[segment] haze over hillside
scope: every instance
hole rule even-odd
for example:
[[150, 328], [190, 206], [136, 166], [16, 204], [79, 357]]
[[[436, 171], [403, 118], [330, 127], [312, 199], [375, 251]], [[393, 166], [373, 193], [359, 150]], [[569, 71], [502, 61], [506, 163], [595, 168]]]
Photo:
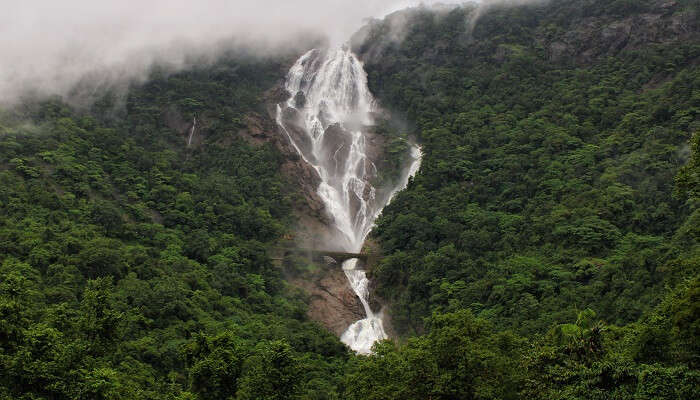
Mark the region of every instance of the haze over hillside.
[[27, 0], [6, 5], [0, 18], [0, 53], [4, 55], [0, 68], [0, 102], [8, 103], [22, 93], [33, 91], [43, 94], [65, 94], [81, 79], [87, 77], [97, 85], [132, 79], [143, 80], [153, 63], [162, 63], [175, 70], [186, 64], [188, 56], [205, 56], [205, 60], [214, 60], [221, 51], [235, 47], [244, 47], [260, 54], [273, 54], [287, 48], [299, 45], [299, 39], [305, 35], [326, 37], [333, 43], [343, 43], [368, 18], [381, 17], [387, 13], [408, 6], [433, 3], [437, 1], [399, 0], [382, 1], [312, 0], [288, 1], [267, 0], [255, 1], [234, 0], [180, 1], [150, 0], [141, 2], [70, 0], [58, 2], [47, 0]]
[[25, 1], [4, 5], [0, 25], [0, 400], [572, 400], [696, 400], [700, 385], [700, 0], [495, 0], [478, 4], [401, 8], [409, 2], [352, 1], [158, 2]]

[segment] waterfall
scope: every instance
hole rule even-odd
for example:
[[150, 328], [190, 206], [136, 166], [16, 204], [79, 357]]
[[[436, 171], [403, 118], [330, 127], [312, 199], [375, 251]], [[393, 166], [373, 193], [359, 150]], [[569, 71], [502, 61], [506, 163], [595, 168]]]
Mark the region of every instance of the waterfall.
[[193, 117], [193, 121], [189, 136], [187, 145], [190, 146], [192, 141], [193, 137], [196, 127], [196, 121], [197, 123], [196, 117]]
[[[347, 47], [324, 51], [314, 49], [305, 54], [291, 67], [286, 80], [286, 89], [292, 96], [287, 102], [278, 106], [277, 122], [301, 157], [317, 171], [320, 178], [318, 193], [333, 221], [338, 243], [345, 251], [356, 253], [361, 251], [363, 244], [382, 208], [390, 201], [393, 194], [405, 187], [410, 177], [414, 175], [420, 166], [421, 152], [415, 145], [412, 150], [412, 162], [397, 186], [387, 191], [388, 195], [378, 196], [377, 191], [370, 182], [377, 175], [377, 168], [367, 153], [367, 128], [374, 123], [375, 102], [367, 84], [367, 76], [361, 63]], [[343, 269], [351, 286], [363, 305], [367, 317], [352, 324], [341, 337], [342, 341], [358, 353], [369, 353], [374, 342], [386, 338], [381, 316], [374, 313], [369, 306], [369, 282], [364, 271], [358, 268], [358, 260], [354, 259], [343, 262]]]

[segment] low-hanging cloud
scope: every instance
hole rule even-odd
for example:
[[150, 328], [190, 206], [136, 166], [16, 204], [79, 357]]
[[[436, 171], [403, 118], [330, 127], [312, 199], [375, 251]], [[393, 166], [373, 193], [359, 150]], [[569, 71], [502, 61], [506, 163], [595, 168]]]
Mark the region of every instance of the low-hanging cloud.
[[144, 79], [153, 63], [165, 64], [177, 69], [185, 65], [188, 57], [193, 54], [214, 56], [222, 42], [253, 48], [262, 52], [293, 46], [303, 34], [323, 35], [336, 44], [348, 40], [367, 18], [378, 17], [405, 7], [438, 3], [459, 3], [454, 0], [201, 0], [62, 0], [0, 0], [3, 12], [0, 16], [0, 104], [11, 103], [25, 93], [39, 95], [66, 94], [78, 83], [89, 77], [98, 88], [103, 83]]
[[361, 25], [363, 18], [375, 16], [408, 2], [372, 0], [189, 0], [62, 0], [8, 0], [0, 17], [0, 103], [8, 103], [28, 92], [40, 95], [65, 94], [78, 82], [87, 76], [96, 81], [116, 81], [142, 78], [154, 63], [164, 63], [176, 68], [181, 67], [192, 52], [207, 53], [215, 43], [227, 40], [261, 49], [289, 45], [302, 33], [326, 34], [332, 40], [339, 40]]

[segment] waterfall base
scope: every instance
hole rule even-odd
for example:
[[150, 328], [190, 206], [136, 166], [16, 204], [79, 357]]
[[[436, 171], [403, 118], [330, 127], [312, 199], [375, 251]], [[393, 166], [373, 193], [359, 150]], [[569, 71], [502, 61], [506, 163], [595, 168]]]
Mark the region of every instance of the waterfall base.
[[370, 317], [355, 322], [345, 331], [341, 337], [342, 342], [359, 354], [370, 354], [373, 344], [379, 340], [386, 339], [387, 337], [384, 331], [383, 322], [380, 317]]
[[360, 354], [370, 354], [373, 343], [387, 338], [383, 325], [381, 314], [376, 316], [369, 305], [369, 282], [365, 271], [357, 269], [357, 259], [353, 259], [343, 262], [343, 269], [347, 278], [363, 305], [366, 317], [352, 324], [341, 337], [341, 341]]

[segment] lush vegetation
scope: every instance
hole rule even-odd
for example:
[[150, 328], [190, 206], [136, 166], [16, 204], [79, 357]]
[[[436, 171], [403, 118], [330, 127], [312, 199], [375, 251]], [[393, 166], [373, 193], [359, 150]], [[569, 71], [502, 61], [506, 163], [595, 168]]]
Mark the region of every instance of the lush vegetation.
[[[437, 23], [430, 13], [415, 15], [414, 34], [368, 67], [378, 95], [417, 123], [425, 151], [425, 164], [411, 188], [387, 209], [376, 233], [390, 255], [376, 272], [386, 295], [398, 301], [395, 320], [401, 328], [419, 330], [421, 319], [433, 310], [469, 307], [503, 327], [513, 327], [526, 334], [541, 331], [554, 323], [576, 317], [576, 310], [592, 306], [610, 323], [633, 322], [658, 301], [668, 279], [676, 279], [672, 266], [697, 251], [693, 229], [697, 203], [674, 195], [674, 177], [688, 158], [690, 134], [698, 129], [698, 74], [694, 62], [700, 54], [698, 42], [650, 46], [583, 66], [556, 64], [525, 46], [497, 64], [489, 51], [505, 46], [489, 36], [480, 39], [479, 31], [496, 31], [500, 27], [475, 27], [475, 43], [460, 43], [465, 16], [458, 10]], [[439, 59], [423, 49], [436, 43], [449, 48]], [[480, 24], [507, 24], [505, 19], [484, 19]]]
[[[131, 90], [123, 110], [113, 108], [115, 97], [107, 93], [90, 112], [78, 112], [57, 99], [4, 112], [0, 121], [0, 393], [0, 398], [97, 399], [229, 398], [265, 398], [266, 393], [324, 393], [334, 391], [323, 386], [334, 382], [333, 371], [348, 356], [345, 349], [333, 335], [305, 319], [304, 297], [288, 288], [267, 255], [267, 244], [280, 236], [290, 216], [290, 199], [278, 170], [280, 155], [271, 145], [253, 147], [235, 136], [245, 117], [263, 111], [261, 96], [278, 78], [279, 62], [227, 60], [208, 67], [172, 75], [157, 72], [147, 85]], [[187, 148], [187, 136], [167, 125], [170, 118], [191, 121], [194, 112], [201, 122], [197, 135], [207, 135], [203, 144]], [[301, 382], [293, 375], [303, 372], [308, 378]]]
[[[463, 398], [691, 398], [698, 387], [698, 290], [700, 283], [700, 260], [697, 152], [700, 100], [700, 76], [697, 65], [700, 49], [698, 38], [638, 46], [585, 60], [572, 57], [553, 58], [547, 47], [551, 33], [582, 30], [576, 18], [632, 18], [642, 12], [659, 12], [659, 2], [561, 1], [536, 6], [492, 9], [475, 21], [467, 8], [438, 14], [420, 9], [406, 14], [402, 40], [394, 42], [396, 23], [380, 22], [371, 27], [357, 49], [364, 55], [373, 92], [388, 106], [415, 123], [425, 154], [423, 168], [407, 189], [386, 209], [374, 233], [387, 255], [372, 273], [383, 298], [390, 300], [393, 325], [406, 336], [427, 333], [396, 348], [382, 347], [378, 357], [360, 367], [398, 369], [372, 388], [403, 380], [407, 393], [394, 389], [395, 398], [450, 398], [453, 389]], [[444, 333], [434, 322], [461, 316], [466, 333]], [[668, 18], [697, 11], [697, 3], [688, 2], [662, 12]], [[469, 369], [470, 390], [442, 381], [456, 378]], [[521, 339], [499, 339], [503, 334], [527, 339], [527, 346], [511, 347]], [[425, 387], [410, 383], [418, 380], [413, 374], [429, 377]], [[604, 43], [586, 42], [579, 46], [595, 47]], [[480, 380], [480, 367], [491, 372]]]
[[[356, 49], [365, 59], [373, 92], [396, 117], [376, 129], [388, 139], [384, 181], [395, 180], [410, 134], [419, 138], [425, 156], [421, 172], [385, 211], [374, 234], [385, 255], [372, 272], [379, 294], [390, 303], [392, 321], [401, 338], [377, 344], [374, 356], [353, 356], [334, 336], [306, 318], [305, 295], [290, 286], [268, 257], [268, 249], [292, 224], [291, 212], [297, 193], [278, 171], [283, 159], [273, 145], [247, 143], [238, 132], [265, 119], [265, 93], [282, 77], [287, 61], [229, 54], [213, 65], [201, 64], [181, 72], [154, 71], [151, 80], [120, 97], [120, 91], [102, 93], [89, 109], [75, 108], [60, 99], [32, 101], [0, 113], [0, 399], [665, 399], [693, 399], [700, 385], [700, 74], [697, 68], [700, 44], [697, 38], [636, 44], [622, 51], [592, 51], [590, 58], [552, 57], [549, 45], [567, 32], [579, 32], [591, 18], [614, 22], [656, 11], [669, 2], [661, 18], [698, 11], [697, 1], [553, 0], [536, 6], [489, 9], [474, 20], [471, 8], [436, 12], [418, 10], [407, 13], [399, 35], [393, 22], [374, 22]], [[192, 147], [186, 145], [194, 116], [198, 122]], [[595, 39], [577, 44], [596, 49]]]

